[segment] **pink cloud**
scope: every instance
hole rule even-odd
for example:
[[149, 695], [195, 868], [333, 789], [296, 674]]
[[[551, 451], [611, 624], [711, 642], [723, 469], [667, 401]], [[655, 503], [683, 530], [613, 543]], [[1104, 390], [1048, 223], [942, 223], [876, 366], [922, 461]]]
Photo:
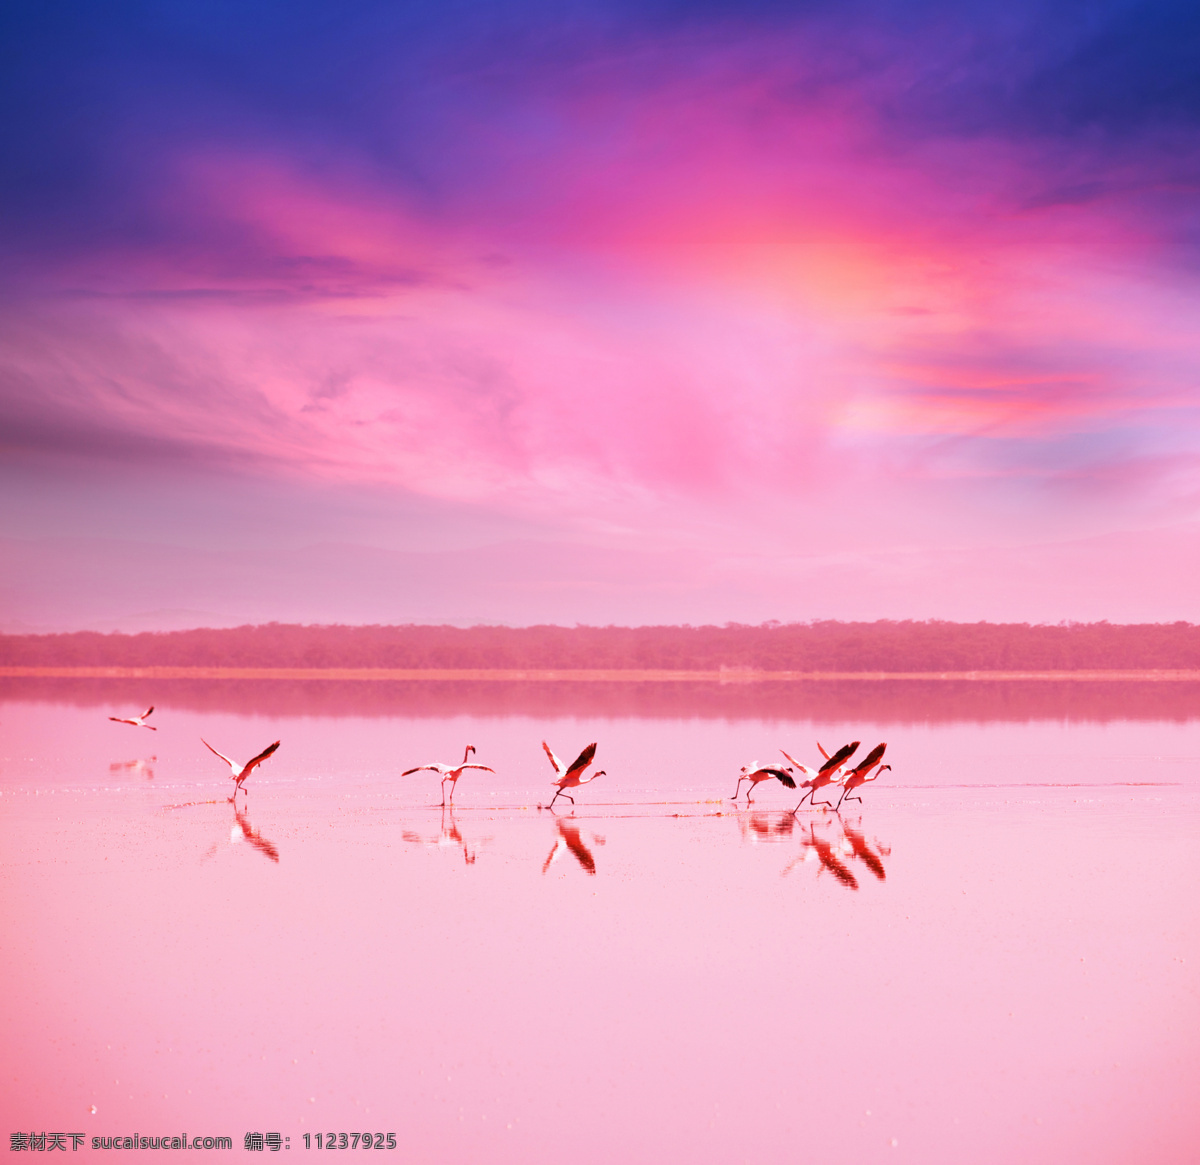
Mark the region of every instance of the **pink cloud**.
[[503, 132], [547, 106], [542, 90], [444, 123], [475, 169], [432, 207], [345, 159], [318, 167], [282, 153], [184, 148], [161, 191], [161, 214], [181, 226], [170, 246], [94, 253], [54, 273], [59, 286], [89, 288], [88, 297], [45, 298], [10, 323], [3, 356], [10, 398], [46, 447], [151, 448], [290, 480], [379, 487], [564, 526], [587, 538], [696, 547], [736, 563], [755, 545], [818, 541], [838, 554], [866, 540], [896, 550], [924, 542], [946, 552], [980, 537], [1113, 530], [1187, 517], [1198, 495], [1194, 278], [1169, 268], [1136, 214], [1147, 194], [1123, 162], [1100, 193], [1077, 182], [1087, 167], [980, 138], [893, 137], [867, 91], [830, 83], [803, 93], [785, 84], [787, 46], [730, 54], [711, 44], [681, 72], [647, 56], [638, 87], [612, 83], [625, 59], [558, 83], [545, 139]]

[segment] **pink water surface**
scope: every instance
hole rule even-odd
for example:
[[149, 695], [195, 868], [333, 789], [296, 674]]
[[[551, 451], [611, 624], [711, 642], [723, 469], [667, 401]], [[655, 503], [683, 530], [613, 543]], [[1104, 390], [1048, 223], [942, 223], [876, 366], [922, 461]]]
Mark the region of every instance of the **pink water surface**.
[[[3, 1132], [229, 1135], [239, 1156], [246, 1131], [278, 1132], [303, 1154], [305, 1132], [395, 1132], [398, 1162], [1194, 1162], [1200, 1065], [1200, 780], [1200, 722], [1189, 720], [869, 722], [788, 718], [480, 715], [338, 717], [159, 705], [157, 734], [107, 722], [121, 707], [44, 699], [0, 704], [2, 978]], [[799, 795], [761, 785], [752, 810], [729, 804], [739, 765], [850, 738], [887, 739], [894, 768], [840, 816], [791, 808]], [[563, 756], [596, 738], [602, 777], [556, 815], [537, 808], [552, 792], [542, 736]], [[200, 735], [242, 760], [276, 738], [284, 742], [234, 809], [221, 765], [197, 743]], [[498, 773], [467, 773], [446, 813], [433, 774], [397, 775], [428, 759], [457, 760], [468, 742]]]

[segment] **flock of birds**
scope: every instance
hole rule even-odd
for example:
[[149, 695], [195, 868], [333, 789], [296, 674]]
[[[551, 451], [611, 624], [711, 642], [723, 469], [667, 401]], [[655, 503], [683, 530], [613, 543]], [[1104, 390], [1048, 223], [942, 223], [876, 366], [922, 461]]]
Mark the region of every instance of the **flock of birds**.
[[[861, 743], [855, 741], [841, 747], [831, 755], [817, 742], [824, 763], [817, 768], [806, 766], [781, 749], [782, 754], [790, 764], [786, 766], [752, 763], [742, 767], [732, 800], [738, 800], [743, 782], [749, 782], [746, 794], [747, 805], [752, 803], [752, 792], [758, 784], [773, 778], [789, 789], [807, 788], [793, 812], [797, 812], [807, 799], [811, 806], [827, 806], [837, 812], [845, 800], [863, 800], [852, 792], [878, 777], [882, 771], [892, 769], [882, 761], [887, 743], [879, 743], [858, 764], [848, 769], [844, 768]], [[554, 769], [556, 792], [546, 808], [552, 808], [559, 796], [566, 797], [574, 806], [575, 798], [565, 790], [578, 787], [607, 774], [604, 770], [587, 773], [595, 758], [597, 743], [589, 743], [569, 766], [564, 764], [544, 740], [542, 746]], [[469, 760], [476, 750], [473, 745], [467, 745], [459, 765], [435, 762], [419, 765], [404, 771], [403, 777], [422, 771], [434, 771], [440, 775], [443, 807], [447, 804], [446, 785], [450, 785], [449, 804], [453, 805], [455, 786], [467, 769], [495, 772], [491, 767]], [[273, 755], [280, 746], [280, 741], [274, 742], [242, 765], [221, 753], [201, 737], [201, 743], [228, 766], [235, 785], [230, 801], [234, 801], [238, 791], [246, 792], [244, 782], [255, 768]], [[156, 731], [156, 727], [145, 722], [155, 710], [153, 705], [137, 717], [108, 717], [112, 721]], [[832, 801], [817, 801], [815, 795], [819, 790], [840, 785], [842, 792], [835, 806]], [[797, 783], [796, 776], [805, 778]]]
[[[556, 773], [556, 779], [551, 783], [557, 786], [557, 790], [548, 807], [552, 807], [556, 799], [561, 795], [575, 804], [574, 797], [566, 793], [564, 789], [577, 787], [606, 774], [605, 769], [585, 775], [585, 771], [591, 766], [597, 746], [595, 742], [588, 745], [570, 766], [565, 766], [544, 740], [542, 745]], [[450, 803], [452, 803], [456, 783], [466, 769], [480, 769], [494, 773], [494, 769], [478, 763], [468, 763], [468, 759], [475, 751], [474, 745], [468, 745], [464, 753], [463, 763], [457, 766], [434, 762], [417, 766], [402, 773], [404, 777], [423, 770], [435, 771], [441, 774], [443, 806], [447, 803], [445, 785], [450, 782]]]
[[[758, 783], [775, 778], [788, 789], [798, 788], [794, 774], [801, 774], [806, 778], [799, 783], [799, 787], [809, 790], [801, 798], [794, 812], [808, 799], [813, 806], [820, 805], [833, 807], [837, 812], [844, 800], [856, 800], [862, 803], [862, 796], [853, 796], [853, 791], [868, 782], [877, 779], [883, 770], [891, 770], [891, 765], [882, 762], [887, 742], [879, 744], [851, 769], [843, 771], [845, 765], [858, 748], [860, 742], [855, 741], [843, 746], [830, 756], [818, 741], [817, 746], [825, 762], [816, 770], [799, 762], [783, 750], [779, 750], [792, 765], [785, 767], [753, 764], [743, 767], [732, 799], [736, 801], [743, 781], [751, 782], [747, 791], [747, 804], [751, 803], [751, 792]], [[819, 789], [842, 785], [842, 793], [835, 807], [831, 801], [817, 801], [814, 796]]]

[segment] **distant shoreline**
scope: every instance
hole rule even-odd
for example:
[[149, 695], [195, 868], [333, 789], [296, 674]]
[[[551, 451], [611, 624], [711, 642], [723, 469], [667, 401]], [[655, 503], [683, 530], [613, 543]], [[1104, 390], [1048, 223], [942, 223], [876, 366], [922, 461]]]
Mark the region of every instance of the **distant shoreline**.
[[0, 678], [256, 680], [349, 681], [501, 682], [700, 683], [940, 681], [967, 682], [1062, 681], [1081, 682], [1200, 682], [1200, 670], [1162, 669], [959, 671], [899, 672], [863, 671], [810, 672], [739, 669], [703, 670], [632, 669], [431, 669], [258, 667], [254, 668], [149, 666], [145, 667], [64, 667], [0, 666]]

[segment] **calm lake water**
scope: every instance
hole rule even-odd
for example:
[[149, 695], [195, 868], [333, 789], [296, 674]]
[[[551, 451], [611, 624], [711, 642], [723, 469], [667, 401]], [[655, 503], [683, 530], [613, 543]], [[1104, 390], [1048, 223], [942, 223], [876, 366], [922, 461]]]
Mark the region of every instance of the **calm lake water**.
[[[1190, 685], [427, 685], [9, 681], [0, 687], [0, 908], [3, 920], [3, 1134], [46, 1131], [100, 1136], [230, 1136], [240, 1157], [246, 1132], [277, 1133], [293, 1155], [323, 1153], [329, 1134], [393, 1133], [397, 1148], [371, 1151], [404, 1162], [993, 1162], [1184, 1163], [1200, 1157], [1200, 698]], [[774, 782], [758, 786], [753, 807], [728, 801], [742, 764], [781, 761], [781, 747], [808, 764], [846, 741], [886, 742], [892, 768], [837, 814], [794, 808], [799, 796]], [[594, 739], [603, 776], [546, 812], [553, 790], [542, 740], [568, 761]], [[458, 761], [468, 743], [496, 774], [467, 771], [444, 812], [435, 773], [399, 774], [424, 761]], [[199, 739], [241, 760], [281, 740], [233, 807], [229, 774]], [[154, 732], [109, 722], [155, 703]]]

